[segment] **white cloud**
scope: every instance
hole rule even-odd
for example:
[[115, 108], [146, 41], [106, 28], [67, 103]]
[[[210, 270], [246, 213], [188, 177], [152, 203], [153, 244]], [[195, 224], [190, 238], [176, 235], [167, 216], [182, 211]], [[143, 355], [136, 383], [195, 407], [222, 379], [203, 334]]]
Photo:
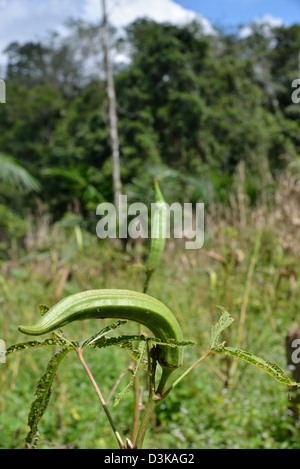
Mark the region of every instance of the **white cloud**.
[[[5, 64], [6, 56], [2, 53], [8, 44], [14, 41], [24, 42], [29, 41], [42, 40], [51, 31], [63, 32], [66, 19], [71, 18], [81, 18], [92, 22], [101, 21], [102, 15], [101, 0], [0, 0], [0, 15], [1, 19], [0, 40], [0, 77], [1, 75], [1, 65]], [[177, 24], [181, 24], [196, 19], [202, 24], [204, 32], [208, 34], [213, 34], [214, 30], [209, 20], [191, 10], [186, 9], [176, 3], [176, 0], [107, 0], [107, 7], [110, 21], [117, 27], [122, 28], [139, 17], [147, 17], [158, 22], [168, 21]], [[262, 17], [256, 18], [252, 23], [241, 28], [240, 37], [244, 38], [252, 34], [254, 25], [261, 25], [266, 36], [270, 35], [271, 28], [284, 25], [283, 20], [268, 14]], [[243, 0], [248, 2], [258, 0]]]
[[4, 49], [12, 42], [17, 41], [23, 43], [27, 41], [34, 41], [42, 39], [51, 31], [60, 31], [65, 20], [71, 16], [79, 16], [82, 9], [79, 1], [69, 0], [49, 0], [41, 2], [40, 0], [0, 0], [0, 15], [1, 19], [0, 42], [0, 73], [1, 71], [1, 64], [4, 65], [7, 57], [3, 54]]
[[257, 20], [257, 23], [262, 25], [263, 24], [267, 24], [271, 27], [279, 27], [284, 25], [285, 24], [283, 20], [281, 18], [277, 18], [269, 14], [267, 14]]
[[285, 25], [284, 21], [280, 18], [277, 18], [269, 14], [267, 14], [262, 17], [258, 18], [256, 18], [253, 22], [253, 23], [242, 27], [240, 30], [239, 34], [241, 38], [245, 38], [249, 36], [253, 33], [253, 26], [261, 26], [263, 31], [266, 36], [269, 36], [272, 28], [280, 27]]
[[[63, 23], [69, 18], [81, 18], [92, 22], [102, 20], [101, 0], [0, 0], [0, 15], [1, 19], [0, 42], [0, 75], [2, 66], [5, 62], [3, 51], [9, 43], [16, 41], [23, 43], [29, 41], [41, 40], [51, 31], [63, 32]], [[123, 27], [138, 18], [146, 16], [158, 22], [167, 21], [180, 24], [197, 18], [202, 23], [204, 32], [212, 35], [214, 31], [210, 22], [207, 18], [198, 15], [194, 12], [183, 8], [172, 0], [107, 0], [107, 7], [111, 22], [118, 27]]]
[[69, 0], [49, 0], [42, 2], [35, 0], [2, 0], [0, 3], [1, 29], [0, 34], [0, 46], [5, 43], [5, 45], [13, 41], [25, 41], [34, 40], [39, 37], [43, 37], [49, 30], [55, 30], [61, 26], [65, 19], [72, 15], [77, 16], [81, 8], [76, 7], [76, 2]]
[[[210, 34], [214, 33], [213, 27], [208, 19], [195, 13], [195, 12], [184, 8], [172, 0], [153, 0], [149, 1], [141, 0], [111, 0], [107, 2], [107, 9], [110, 21], [113, 24], [117, 27], [123, 27], [132, 22], [139, 17], [147, 17], [158, 22], [169, 22], [177, 24], [183, 24], [196, 19], [201, 22], [205, 33]], [[102, 9], [100, 0], [86, 0], [85, 7], [84, 16], [87, 20], [92, 21], [102, 17]]]
[[[185, 9], [174, 1], [170, 0], [107, 0], [107, 11], [110, 23], [112, 24], [122, 33], [124, 27], [131, 23], [138, 18], [146, 17], [157, 22], [169, 22], [175, 24], [185, 24], [196, 19], [202, 26], [204, 34], [217, 34], [208, 19], [190, 10]], [[102, 4], [101, 0], [86, 0], [83, 17], [86, 20], [90, 22], [99, 21], [103, 15]], [[128, 55], [118, 53], [113, 57], [115, 62], [122, 63], [128, 63], [129, 59]]]

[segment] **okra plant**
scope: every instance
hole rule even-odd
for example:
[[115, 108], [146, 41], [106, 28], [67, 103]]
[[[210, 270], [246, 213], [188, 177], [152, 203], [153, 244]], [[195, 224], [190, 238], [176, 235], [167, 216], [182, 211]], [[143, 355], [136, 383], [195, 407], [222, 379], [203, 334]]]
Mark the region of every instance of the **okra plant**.
[[[180, 325], [172, 311], [162, 302], [146, 293], [152, 275], [159, 268], [165, 245], [166, 209], [162, 193], [156, 180], [155, 187], [156, 211], [153, 220], [151, 244], [147, 263], [145, 267], [145, 281], [142, 292], [114, 289], [85, 291], [64, 298], [51, 308], [40, 306], [40, 320], [33, 326], [20, 326], [19, 330], [24, 334], [36, 336], [52, 333], [52, 336], [42, 341], [33, 340], [13, 345], [7, 349], [7, 355], [24, 350], [43, 347], [60, 347], [58, 351], [53, 355], [44, 373], [37, 384], [36, 397], [30, 408], [28, 419], [29, 431], [26, 440], [26, 448], [36, 448], [38, 443], [38, 426], [49, 403], [53, 381], [59, 366], [65, 356], [72, 351], [76, 353], [94, 388], [114, 433], [118, 446], [123, 449], [138, 449], [142, 448], [147, 429], [156, 406], [172, 392], [177, 384], [201, 362], [209, 356], [215, 354], [224, 354], [239, 358], [263, 370], [281, 383], [290, 388], [299, 384], [292, 381], [278, 365], [264, 360], [250, 353], [240, 349], [226, 346], [224, 342], [220, 342], [220, 335], [234, 320], [222, 307], [219, 321], [212, 327], [210, 343], [205, 354], [185, 369], [177, 379], [172, 380], [172, 372], [184, 366], [184, 347], [196, 345], [192, 341], [184, 340]], [[129, 384], [117, 397], [117, 403], [121, 400], [129, 389], [134, 386], [134, 381], [143, 362], [148, 374], [148, 402], [140, 419], [137, 433], [132, 441], [126, 438], [125, 442], [118, 430], [107, 404], [83, 356], [84, 349], [89, 348], [101, 349], [110, 346], [117, 346], [127, 350], [131, 358], [135, 358], [136, 366]], [[118, 320], [80, 343], [67, 338], [61, 328], [74, 321], [111, 318]], [[144, 334], [121, 335], [117, 337], [107, 337], [111, 331], [121, 327], [128, 321], [135, 322], [151, 331], [151, 336]], [[138, 343], [141, 345], [137, 350], [133, 345]]]

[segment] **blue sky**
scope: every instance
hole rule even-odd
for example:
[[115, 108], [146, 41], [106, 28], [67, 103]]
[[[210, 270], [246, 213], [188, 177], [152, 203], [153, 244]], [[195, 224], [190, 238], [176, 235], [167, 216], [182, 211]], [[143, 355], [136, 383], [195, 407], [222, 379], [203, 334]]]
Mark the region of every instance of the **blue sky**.
[[208, 18], [214, 25], [219, 24], [225, 26], [235, 26], [239, 24], [246, 24], [253, 21], [254, 19], [269, 16], [282, 19], [285, 24], [290, 25], [296, 23], [300, 23], [300, 0], [176, 0], [176, 2], [186, 9], [192, 10]]

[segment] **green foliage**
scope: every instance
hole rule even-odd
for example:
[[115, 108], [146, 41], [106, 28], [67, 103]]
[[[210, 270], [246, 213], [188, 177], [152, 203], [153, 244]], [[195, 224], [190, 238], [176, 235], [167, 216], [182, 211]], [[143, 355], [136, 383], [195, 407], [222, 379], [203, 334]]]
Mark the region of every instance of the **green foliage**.
[[37, 397], [36, 400], [32, 403], [30, 411], [28, 418], [28, 423], [30, 430], [26, 438], [26, 443], [29, 448], [36, 448], [38, 440], [38, 425], [48, 405], [51, 394], [52, 384], [56, 374], [58, 366], [62, 360], [69, 351], [69, 349], [64, 348], [53, 356], [50, 361], [45, 372], [40, 379], [37, 385], [36, 393]]
[[[34, 178], [19, 164], [11, 157], [0, 152], [0, 172], [1, 184], [6, 183], [5, 184], [10, 186], [14, 189], [28, 190], [35, 191], [39, 191], [40, 187], [39, 182]], [[2, 195], [3, 193], [3, 187], [2, 189]]]
[[139, 357], [136, 365], [129, 382], [125, 388], [116, 396], [114, 404], [116, 406], [120, 403], [127, 393], [133, 388], [135, 379], [139, 372], [144, 353], [146, 347], [146, 343], [141, 343], [139, 346]]
[[[226, 372], [229, 361], [237, 356], [217, 352], [191, 373], [157, 406], [155, 431], [148, 433], [145, 448], [299, 448], [299, 433], [286, 409], [290, 405], [285, 387], [243, 359], [239, 359], [239, 367], [227, 386], [221, 378]], [[151, 293], [173, 306], [188, 336], [203, 349], [209, 342], [209, 332], [214, 324], [215, 345], [225, 340], [233, 342], [246, 280], [248, 262], [253, 249], [253, 232], [250, 226], [239, 228], [228, 228], [226, 237], [220, 236], [219, 243], [226, 242], [227, 272], [217, 260], [211, 262], [204, 252], [193, 253], [173, 250], [166, 246], [166, 260], [151, 280]], [[265, 230], [262, 243], [263, 248], [254, 277], [249, 303], [243, 347], [257, 356], [267, 357], [267, 361], [279, 363], [280, 369], [285, 370], [284, 335], [294, 317], [294, 312], [299, 306], [299, 296], [287, 277], [283, 279], [280, 288], [276, 287], [280, 269], [286, 269], [292, 261], [281, 252], [276, 230]], [[80, 448], [116, 448], [104, 418], [97, 419], [99, 410], [91, 389], [71, 356], [73, 352], [61, 364], [57, 379], [52, 384], [52, 397], [38, 425], [40, 436], [38, 448], [48, 448], [50, 444]], [[67, 344], [56, 337], [45, 347], [23, 349], [24, 353], [10, 353], [7, 357], [7, 368], [1, 367], [1, 447], [23, 447], [29, 407], [38, 376], [47, 368], [49, 350], [54, 346], [66, 348]], [[14, 274], [14, 269], [10, 268], [1, 289], [6, 302], [1, 304], [0, 324], [3, 330], [8, 330], [10, 342], [20, 340], [16, 325], [25, 318], [32, 322], [32, 314], [42, 297], [48, 305], [52, 304], [61, 270], [50, 275], [47, 256], [42, 257], [34, 256]], [[96, 249], [94, 243], [86, 246], [81, 256], [77, 254], [71, 259], [74, 274], [65, 285], [63, 295], [85, 289], [87, 284], [93, 287], [113, 285], [136, 288], [144, 279], [143, 273], [134, 268], [128, 255], [100, 247]], [[100, 336], [98, 349], [93, 341], [84, 349], [87, 360], [105, 396], [109, 396], [119, 377], [128, 366], [128, 355], [138, 361], [140, 355], [136, 344], [150, 339], [133, 334], [123, 323], [122, 335], [114, 337]], [[112, 408], [122, 434], [127, 432], [132, 413], [132, 400], [127, 393], [120, 405]], [[85, 323], [74, 325], [71, 334], [82, 343], [95, 333], [94, 325]], [[219, 315], [214, 316], [215, 304], [223, 304], [236, 319], [224, 330], [227, 320], [217, 326]], [[185, 364], [191, 363], [199, 357], [198, 347], [190, 347], [185, 350]], [[243, 251], [246, 257], [241, 263], [231, 266], [230, 260], [236, 249]], [[125, 374], [116, 393], [121, 392], [130, 381], [131, 375]], [[54, 260], [54, 249], [59, 251], [60, 234], [51, 246]], [[214, 251], [221, 252], [222, 245], [214, 240]], [[162, 276], [170, 278], [173, 282], [166, 282], [162, 291]], [[215, 284], [210, 283], [209, 271], [215, 273]], [[76, 241], [70, 237], [68, 244], [74, 243], [73, 249], [76, 254]], [[67, 264], [69, 257], [60, 257], [63, 266]], [[141, 361], [140, 373], [148, 364]], [[6, 309], [10, 312], [9, 321], [5, 313]]]
[[86, 340], [81, 344], [82, 349], [83, 348], [89, 346], [98, 346], [100, 341], [104, 342], [102, 340], [105, 336], [107, 334], [112, 330], [117, 328], [125, 324], [126, 324], [127, 321], [118, 321], [114, 324], [112, 324], [106, 327]]
[[280, 383], [285, 384], [289, 389], [293, 386], [297, 385], [297, 383], [293, 382], [281, 368], [275, 363], [264, 360], [261, 358], [256, 356], [251, 353], [237, 348], [227, 347], [221, 345], [214, 348], [213, 352], [217, 353], [221, 353], [227, 355], [236, 357], [245, 361], [261, 369], [267, 373], [275, 379]]
[[224, 311], [216, 325], [212, 326], [210, 350], [214, 353], [218, 353], [236, 357], [261, 369], [277, 380], [279, 382], [290, 388], [296, 385], [300, 385], [294, 382], [292, 382], [288, 375], [275, 363], [265, 360], [249, 352], [236, 348], [225, 346], [225, 342], [219, 344], [218, 342], [220, 334], [228, 327], [229, 327], [234, 320], [227, 311]]
[[[0, 425], [1, 447], [11, 448], [23, 446], [28, 405], [40, 370], [46, 370], [38, 383], [29, 418], [28, 444], [36, 447], [38, 432], [46, 439], [38, 444], [42, 448], [59, 440], [64, 447], [104, 448], [116, 444], [105, 421], [96, 426], [98, 409], [91, 390], [72, 361], [57, 374], [57, 367], [68, 352], [80, 346], [84, 348], [95, 377], [109, 397], [128, 367], [128, 356], [138, 364], [118, 394], [123, 403], [114, 409], [123, 434], [128, 434], [133, 405], [127, 393], [136, 377], [149, 368], [147, 357], [142, 352], [158, 344], [177, 347], [199, 344], [186, 350], [186, 364], [197, 361], [211, 329], [211, 357], [184, 380], [175, 372], [176, 391], [156, 406], [156, 429], [146, 438], [146, 446], [161, 448], [299, 448], [299, 423], [291, 418], [286, 388], [297, 386], [285, 368], [284, 335], [297, 316], [299, 308], [298, 219], [299, 172], [297, 166], [300, 145], [298, 107], [291, 103], [291, 81], [298, 77], [299, 26], [264, 29], [257, 27], [252, 35], [244, 39], [222, 33], [213, 37], [204, 36], [196, 22], [181, 27], [142, 19], [128, 26], [123, 44], [131, 59], [126, 65], [114, 67], [121, 147], [121, 168], [123, 188], [130, 200], [152, 202], [153, 179], [164, 176], [163, 194], [168, 201], [205, 201], [209, 216], [205, 249], [197, 253], [184, 252], [178, 244], [163, 245], [165, 261], [148, 286], [153, 295], [172, 307], [191, 341], [161, 343], [160, 339], [132, 333], [125, 323], [108, 326], [96, 334], [91, 325], [79, 324], [72, 329], [79, 342], [69, 341], [60, 330], [44, 341], [18, 342], [17, 324], [26, 317], [29, 324], [42, 297], [49, 305], [58, 297], [93, 288], [130, 288], [136, 291], [142, 284], [145, 272], [133, 266], [145, 259], [145, 249], [124, 252], [112, 243], [97, 243], [94, 234], [96, 205], [104, 200], [112, 200], [111, 166], [105, 83], [98, 71], [87, 66], [102, 59], [99, 25], [69, 22], [68, 38], [55, 33], [44, 43], [11, 44], [7, 51], [8, 63], [7, 78], [8, 103], [0, 108], [1, 221], [0, 240], [2, 273], [0, 277], [0, 327], [6, 341], [17, 343], [7, 348], [7, 364], [1, 368]], [[240, 347], [227, 346], [232, 340], [243, 312], [245, 321]], [[261, 249], [253, 264], [253, 241], [262, 229]], [[115, 337], [106, 336], [121, 324], [125, 333]], [[216, 303], [225, 306], [218, 322], [214, 311]], [[48, 360], [48, 347], [63, 348]], [[56, 384], [56, 399], [48, 400]], [[48, 309], [40, 306], [41, 315]], [[237, 319], [234, 323], [227, 310]], [[249, 266], [253, 268], [250, 282]]]
[[59, 346], [59, 347], [68, 345], [64, 340], [55, 338], [47, 338], [49, 339], [45, 339], [43, 342], [37, 341], [29, 341], [12, 345], [7, 349], [6, 354], [7, 355], [9, 355], [13, 353], [26, 350], [35, 349], [41, 347], [47, 347], [51, 346], [52, 347]]
[[[144, 191], [149, 192], [152, 182], [149, 172], [153, 166], [175, 170], [180, 176], [175, 199], [183, 198], [190, 181], [194, 179], [194, 197], [205, 197], [204, 183], [211, 188], [209, 200], [228, 200], [228, 192], [237, 164], [241, 161], [247, 161], [247, 188], [254, 201], [262, 190], [264, 169], [268, 166], [273, 174], [295, 159], [299, 151], [298, 114], [291, 100], [291, 81], [296, 78], [299, 44], [299, 26], [274, 28], [268, 38], [263, 29], [256, 28], [252, 36], [241, 39], [221, 33], [216, 37], [205, 36], [197, 23], [178, 26], [141, 19], [128, 26], [123, 42], [130, 54], [131, 63], [123, 67], [116, 67], [115, 77], [121, 150], [121, 174], [125, 193], [133, 188], [142, 198]], [[46, 43], [11, 44], [7, 49], [8, 61], [7, 80], [9, 102], [0, 108], [1, 135], [0, 140], [1, 151], [11, 155], [37, 179], [43, 188], [40, 196], [50, 209], [56, 219], [61, 217], [68, 207], [75, 207], [85, 214], [95, 213], [95, 205], [103, 200], [112, 200], [111, 166], [109, 136], [107, 125], [107, 102], [105, 84], [88, 65], [89, 58], [99, 59], [101, 43], [96, 26], [81, 22], [68, 22], [69, 40], [54, 34]], [[140, 180], [146, 181], [147, 186], [133, 185]], [[25, 201], [34, 204], [32, 198]]]
[[234, 320], [227, 311], [223, 310], [223, 312], [220, 318], [216, 324], [212, 326], [211, 331], [211, 338], [210, 349], [213, 350], [220, 347], [222, 348], [223, 345], [219, 343], [219, 339], [220, 335], [225, 329], [231, 325]]
[[[158, 338], [153, 337], [147, 338], [143, 335], [125, 336], [108, 338], [104, 337], [113, 330], [124, 325], [128, 321], [118, 321], [117, 323], [111, 324], [82, 342], [82, 343], [71, 341], [65, 337], [64, 332], [57, 328], [53, 333], [54, 337], [46, 339], [42, 342], [36, 341], [30, 341], [23, 343], [18, 343], [10, 346], [6, 352], [7, 356], [17, 352], [49, 346], [56, 347], [63, 347], [60, 351], [55, 353], [51, 358], [48, 364], [45, 372], [39, 380], [37, 385], [36, 392], [37, 397], [32, 404], [28, 418], [28, 423], [30, 430], [26, 438], [26, 444], [28, 448], [37, 448], [39, 435], [38, 430], [38, 426], [48, 406], [52, 390], [52, 385], [59, 365], [68, 352], [82, 350], [86, 348], [96, 348], [100, 349], [115, 346], [128, 351], [130, 356], [136, 360], [137, 364], [127, 385], [115, 398], [115, 406], [118, 405], [128, 392], [133, 386], [135, 378], [139, 372], [140, 365], [149, 373], [149, 358], [145, 360], [144, 355], [146, 348], [149, 355], [149, 350], [152, 346], [161, 345], [169, 347], [179, 347], [192, 345], [192, 341], [186, 341], [178, 342], [174, 339], [170, 339], [167, 343]], [[44, 305], [40, 305], [40, 312], [43, 317], [50, 309]], [[138, 350], [135, 350], [132, 345], [133, 342], [140, 342]]]

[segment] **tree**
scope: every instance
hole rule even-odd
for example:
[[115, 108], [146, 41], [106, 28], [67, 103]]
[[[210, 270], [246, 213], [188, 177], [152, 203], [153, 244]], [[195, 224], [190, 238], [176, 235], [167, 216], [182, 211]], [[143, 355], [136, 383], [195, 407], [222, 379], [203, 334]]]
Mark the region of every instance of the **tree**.
[[107, 89], [107, 94], [109, 102], [109, 122], [110, 136], [112, 155], [112, 169], [113, 167], [112, 176], [113, 182], [114, 202], [117, 212], [119, 209], [119, 198], [121, 195], [122, 189], [120, 171], [120, 152], [119, 145], [118, 124], [118, 120], [116, 106], [116, 98], [115, 93], [114, 80], [110, 58], [107, 14], [106, 7], [106, 1], [102, 0], [103, 16], [103, 40], [105, 59], [105, 65]]
[[272, 54], [272, 49], [266, 46], [270, 42], [259, 45], [254, 41], [242, 41], [235, 37], [205, 37], [196, 23], [181, 27], [168, 24], [160, 24], [144, 19], [135, 22], [127, 28], [128, 40], [131, 45], [131, 65], [116, 77], [117, 96], [121, 111], [125, 110], [120, 123], [124, 165], [131, 165], [133, 160], [138, 160], [142, 140], [144, 160], [149, 156], [157, 155], [163, 163], [185, 174], [198, 175], [199, 183], [202, 177], [211, 177], [215, 184], [217, 180], [223, 180], [226, 187], [239, 161], [244, 160], [254, 168], [257, 154], [264, 168], [263, 159], [270, 161], [273, 169], [281, 166], [283, 157], [288, 151], [293, 152], [293, 146], [282, 132], [285, 123], [283, 116], [274, 112], [265, 89], [265, 84], [257, 79], [256, 58], [258, 49], [263, 46], [265, 55]]
[[[286, 163], [297, 157], [299, 150], [299, 127], [291, 100], [291, 82], [287, 77], [296, 74], [299, 27], [285, 28], [272, 31], [272, 43], [258, 30], [250, 37], [242, 39], [233, 35], [205, 36], [196, 22], [181, 26], [141, 19], [128, 26], [123, 43], [130, 56], [126, 67], [114, 67], [114, 77], [124, 192], [145, 197], [150, 190], [154, 173], [167, 172], [177, 177], [171, 181], [177, 199], [185, 200], [192, 193], [195, 201], [206, 196], [208, 186], [215, 197], [226, 201], [237, 166], [241, 160], [246, 163], [247, 185], [254, 200], [256, 193], [264, 187], [264, 171], [267, 166], [274, 172], [281, 170]], [[105, 86], [105, 75], [97, 68], [103, 57], [103, 44], [99, 42], [101, 27], [80, 22], [70, 22], [68, 38], [53, 34], [46, 43], [11, 46], [9, 62], [9, 104], [0, 107], [0, 150], [10, 155], [43, 185], [42, 199], [49, 207], [55, 218], [59, 218], [76, 201], [76, 206], [85, 214], [90, 212], [100, 198], [113, 201], [112, 168], [108, 119], [108, 101]]]

